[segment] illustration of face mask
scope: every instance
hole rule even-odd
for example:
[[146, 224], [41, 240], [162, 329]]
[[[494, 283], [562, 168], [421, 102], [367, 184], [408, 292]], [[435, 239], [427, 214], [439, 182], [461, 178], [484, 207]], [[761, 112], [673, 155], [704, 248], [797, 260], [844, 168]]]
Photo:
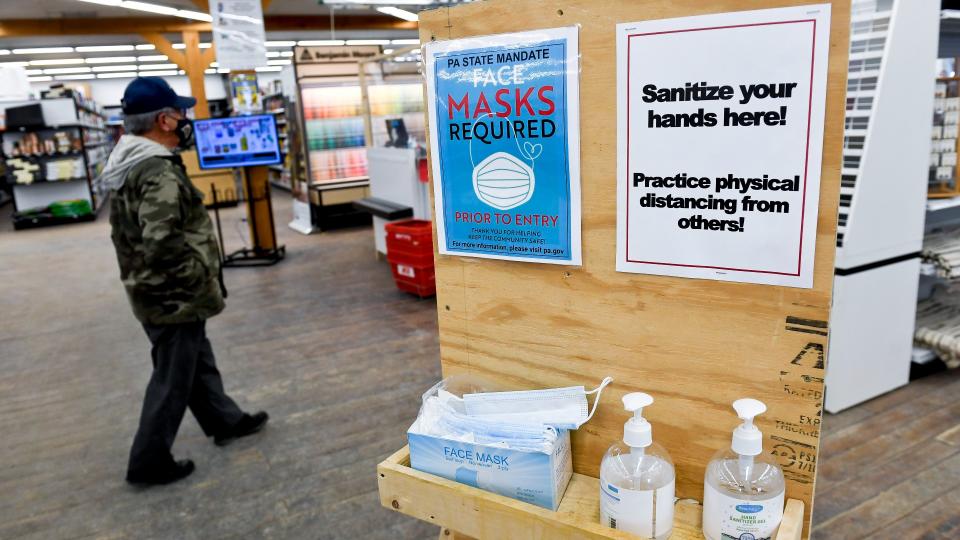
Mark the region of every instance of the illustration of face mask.
[[[464, 409], [469, 416], [478, 420], [501, 422], [513, 424], [543, 424], [559, 429], [577, 429], [591, 418], [596, 411], [602, 391], [613, 379], [607, 376], [597, 388], [589, 392], [582, 386], [539, 390], [464, 394], [463, 399]], [[588, 413], [587, 395], [597, 393], [592, 410]]]
[[529, 201], [533, 195], [535, 186], [535, 176], [533, 170], [519, 158], [505, 152], [496, 152], [477, 164], [473, 171], [473, 184], [476, 196], [485, 203], [497, 209], [504, 210], [512, 209]]

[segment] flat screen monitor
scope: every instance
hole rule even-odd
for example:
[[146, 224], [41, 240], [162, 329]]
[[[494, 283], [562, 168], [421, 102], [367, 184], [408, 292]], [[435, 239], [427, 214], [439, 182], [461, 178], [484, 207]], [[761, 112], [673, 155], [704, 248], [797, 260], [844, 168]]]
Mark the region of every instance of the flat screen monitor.
[[195, 134], [199, 165], [201, 169], [210, 169], [278, 164], [282, 161], [279, 144], [275, 116], [265, 115], [239, 116], [195, 121]]

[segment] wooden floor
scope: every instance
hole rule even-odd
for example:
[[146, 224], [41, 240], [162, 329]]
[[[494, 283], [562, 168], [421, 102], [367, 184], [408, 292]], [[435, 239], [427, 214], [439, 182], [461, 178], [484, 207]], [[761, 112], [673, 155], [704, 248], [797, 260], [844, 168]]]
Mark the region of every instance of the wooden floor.
[[[266, 432], [222, 449], [211, 445], [188, 415], [175, 446], [176, 456], [193, 458], [199, 468], [189, 480], [168, 487], [137, 490], [123, 483], [125, 463], [149, 369], [148, 342], [128, 309], [118, 278], [105, 215], [96, 223], [14, 232], [9, 228], [9, 205], [0, 212], [0, 539], [148, 538], [407, 539], [436, 538], [437, 529], [378, 507], [374, 464], [404, 444], [406, 428], [415, 416], [420, 394], [439, 377], [435, 305], [395, 291], [387, 265], [374, 259], [372, 232], [361, 229], [305, 237], [289, 231], [290, 199], [281, 192], [275, 202], [280, 241], [288, 246], [288, 259], [273, 268], [227, 270], [226, 278], [230, 293], [227, 310], [208, 325], [228, 391], [247, 409], [266, 409], [273, 415]], [[960, 539], [960, 374], [953, 372], [928, 377], [857, 408], [826, 419], [815, 507], [815, 539]], [[239, 247], [245, 228], [235, 210], [226, 212], [223, 228], [230, 247]]]

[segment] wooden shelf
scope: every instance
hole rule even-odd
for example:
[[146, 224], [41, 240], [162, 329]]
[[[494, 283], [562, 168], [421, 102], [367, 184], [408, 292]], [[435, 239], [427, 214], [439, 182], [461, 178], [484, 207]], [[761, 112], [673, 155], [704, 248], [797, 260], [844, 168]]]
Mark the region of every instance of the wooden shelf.
[[[467, 538], [490, 539], [514, 538], [587, 539], [637, 539], [635, 535], [601, 526], [599, 516], [599, 479], [574, 473], [559, 507], [556, 512], [419, 471], [410, 468], [409, 448], [405, 447], [377, 465], [380, 498], [382, 506], [445, 528], [440, 538]], [[677, 502], [675, 508], [675, 522], [671, 540], [703, 540], [701, 529], [702, 508], [697, 501], [686, 499]], [[802, 501], [791, 499], [787, 501], [783, 522], [774, 540], [800, 540], [803, 521], [804, 507]]]

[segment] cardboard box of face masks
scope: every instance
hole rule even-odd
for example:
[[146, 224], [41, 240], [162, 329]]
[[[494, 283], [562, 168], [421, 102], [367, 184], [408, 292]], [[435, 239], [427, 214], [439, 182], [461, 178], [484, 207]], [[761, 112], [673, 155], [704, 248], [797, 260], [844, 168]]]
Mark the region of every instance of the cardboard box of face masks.
[[466, 443], [418, 433], [416, 422], [408, 431], [411, 468], [556, 511], [572, 475], [572, 464], [569, 432], [562, 429], [550, 453], [522, 451], [480, 444]]

